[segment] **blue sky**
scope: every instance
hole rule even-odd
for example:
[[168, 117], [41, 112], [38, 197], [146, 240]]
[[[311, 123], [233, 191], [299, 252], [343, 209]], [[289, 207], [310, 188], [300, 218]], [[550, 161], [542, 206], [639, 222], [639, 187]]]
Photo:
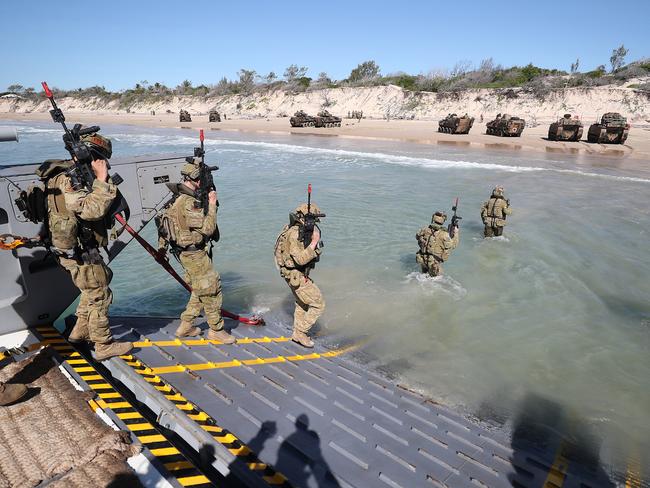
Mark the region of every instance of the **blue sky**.
[[0, 17], [0, 91], [12, 83], [38, 87], [41, 80], [64, 89], [101, 85], [113, 90], [130, 87], [142, 80], [162, 82], [172, 87], [189, 78], [195, 85], [215, 83], [223, 76], [234, 79], [240, 68], [254, 69], [262, 75], [274, 70], [280, 77], [289, 64], [309, 66], [308, 76], [317, 77], [322, 70], [335, 79], [344, 79], [359, 62], [374, 58], [384, 74], [399, 71], [415, 74], [437, 69], [449, 69], [462, 59], [478, 64], [487, 57], [505, 66], [533, 63], [542, 67], [566, 69], [579, 57], [583, 71], [608, 63], [611, 50], [623, 43], [629, 50], [628, 61], [650, 56], [650, 0], [614, 1], [610, 0], [482, 1], [374, 1], [360, 0], [227, 2], [199, 0], [185, 2], [164, 0], [62, 1], [3, 2]]

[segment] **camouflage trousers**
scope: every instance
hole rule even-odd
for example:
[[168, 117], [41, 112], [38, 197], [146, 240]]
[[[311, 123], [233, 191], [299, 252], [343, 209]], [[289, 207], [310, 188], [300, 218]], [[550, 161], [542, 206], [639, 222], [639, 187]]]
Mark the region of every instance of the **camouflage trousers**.
[[484, 230], [484, 237], [490, 237], [501, 236], [503, 233], [504, 227], [502, 226], [493, 226], [485, 225]]
[[433, 277], [438, 276], [443, 274], [443, 269], [440, 261], [436, 259], [433, 255], [427, 254], [423, 254], [419, 252], [416, 255], [416, 260], [421, 267], [422, 273], [426, 273]]
[[86, 324], [89, 332], [90, 340], [94, 343], [106, 344], [112, 342], [113, 338], [109, 326], [108, 311], [113, 298], [112, 292], [109, 287], [113, 275], [111, 270], [103, 261], [97, 264], [83, 264], [74, 259], [59, 256], [59, 262], [70, 274], [74, 284], [81, 292], [79, 303], [76, 310], [77, 324], [82, 326]]
[[294, 330], [306, 333], [312, 328], [314, 324], [324, 311], [325, 307], [325, 302], [321, 292], [317, 285], [309, 278], [301, 276], [298, 285], [294, 286], [290, 284], [288, 278], [287, 280], [295, 299], [294, 323], [293, 324]]
[[212, 262], [204, 249], [200, 251], [181, 252], [179, 258], [186, 273], [186, 280], [193, 290], [185, 310], [180, 317], [182, 321], [193, 324], [195, 319], [200, 316], [202, 310], [204, 310], [208, 325], [213, 330], [217, 331], [223, 329], [224, 323], [221, 313], [222, 301], [222, 290], [220, 276], [213, 267]]

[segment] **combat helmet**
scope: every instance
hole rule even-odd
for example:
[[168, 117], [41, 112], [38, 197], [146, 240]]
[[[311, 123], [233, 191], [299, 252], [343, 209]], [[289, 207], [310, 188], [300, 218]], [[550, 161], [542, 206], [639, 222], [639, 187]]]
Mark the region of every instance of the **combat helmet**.
[[112, 145], [111, 140], [95, 132], [96, 133], [87, 134], [80, 137], [81, 142], [85, 144], [91, 151], [94, 157], [107, 160], [111, 158], [112, 154]]
[[492, 196], [495, 197], [503, 197], [504, 195], [504, 188], [501, 186], [497, 186], [493, 189]]
[[447, 217], [445, 213], [440, 211], [436, 211], [432, 216], [431, 224], [443, 225]]
[[200, 175], [200, 164], [199, 166], [200, 160], [197, 158], [188, 158], [186, 163], [183, 166], [181, 170], [181, 174], [185, 179], [194, 180], [199, 179]]
[[[296, 208], [293, 212], [293, 214], [301, 218], [308, 213], [308, 209], [313, 214], [318, 214], [322, 213], [320, 209], [316, 204], [312, 203], [310, 207], [305, 202]], [[315, 221], [320, 221], [317, 217]]]

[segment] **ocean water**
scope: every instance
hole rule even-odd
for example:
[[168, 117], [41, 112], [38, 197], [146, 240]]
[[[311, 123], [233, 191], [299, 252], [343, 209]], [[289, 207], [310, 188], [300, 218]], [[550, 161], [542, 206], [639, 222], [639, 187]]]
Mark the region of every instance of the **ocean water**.
[[[513, 151], [479, 151], [451, 146], [414, 145], [313, 136], [280, 136], [209, 131], [206, 142], [207, 160], [221, 168], [215, 175], [220, 202], [219, 221], [222, 238], [215, 249], [215, 266], [222, 276], [225, 307], [236, 312], [265, 312], [267, 320], [280, 321], [289, 331], [292, 304], [289, 291], [274, 266], [272, 246], [290, 211], [305, 199], [307, 183], [313, 184], [313, 199], [327, 215], [323, 223], [324, 256], [312, 276], [324, 292], [327, 307], [318, 332], [331, 342], [365, 341], [358, 358], [404, 385], [505, 429], [532, 403], [547, 405], [567, 419], [564, 435], [587, 440], [585, 448], [612, 461], [648, 451], [650, 392], [650, 161], [639, 162], [639, 168], [623, 160]], [[187, 298], [183, 291], [134, 242], [113, 262], [114, 315], [179, 315]], [[446, 275], [433, 279], [420, 274], [415, 261], [415, 234], [437, 209], [448, 211], [457, 195], [462, 222], [460, 244], [444, 267]], [[102, 131], [113, 138], [115, 156], [191, 151], [198, 138], [194, 131], [110, 126]], [[60, 131], [52, 124], [2, 124], [18, 126], [21, 143], [0, 143], [0, 164], [30, 163], [66, 155], [60, 143]], [[483, 240], [480, 207], [496, 183], [504, 186], [514, 209], [503, 238]], [[152, 242], [156, 231], [149, 225], [142, 234]]]

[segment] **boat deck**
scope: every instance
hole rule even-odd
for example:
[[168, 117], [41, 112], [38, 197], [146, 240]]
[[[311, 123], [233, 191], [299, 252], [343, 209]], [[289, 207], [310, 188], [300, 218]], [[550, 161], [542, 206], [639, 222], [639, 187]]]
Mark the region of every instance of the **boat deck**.
[[[173, 335], [179, 321], [165, 318], [112, 318], [110, 322], [116, 337], [137, 342], [133, 355], [104, 363], [114, 376], [121, 381], [170, 428], [201, 450], [207, 447], [214, 457], [213, 465], [224, 475], [233, 474], [250, 486], [367, 487], [383, 486], [408, 488], [422, 486], [477, 487], [586, 487], [615, 486], [603, 471], [572, 462], [564, 452], [561, 441], [547, 443], [543, 449], [522, 449], [502, 432], [490, 430], [418, 394], [405, 389], [359, 365], [353, 356], [358, 345], [352, 344], [336, 349], [325, 349], [318, 341], [313, 353], [291, 342], [279, 326], [253, 327], [240, 326], [232, 331], [239, 341], [235, 346], [202, 339], [178, 340]], [[162, 403], [156, 391], [163, 392], [168, 401]]]

